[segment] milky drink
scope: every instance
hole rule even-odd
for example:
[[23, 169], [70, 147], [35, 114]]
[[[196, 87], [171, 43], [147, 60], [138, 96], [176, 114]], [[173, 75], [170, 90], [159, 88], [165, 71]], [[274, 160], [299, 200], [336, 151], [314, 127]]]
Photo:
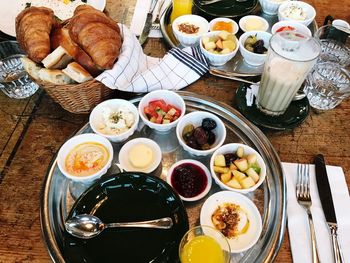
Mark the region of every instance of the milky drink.
[[320, 51], [320, 46], [316, 40], [305, 35], [303, 35], [297, 32], [281, 32], [276, 34], [271, 38], [270, 43], [267, 60], [265, 64], [259, 89], [256, 102], [258, 108], [266, 114], [274, 116], [283, 114], [287, 109], [296, 93], [301, 86], [309, 72], [315, 63]]

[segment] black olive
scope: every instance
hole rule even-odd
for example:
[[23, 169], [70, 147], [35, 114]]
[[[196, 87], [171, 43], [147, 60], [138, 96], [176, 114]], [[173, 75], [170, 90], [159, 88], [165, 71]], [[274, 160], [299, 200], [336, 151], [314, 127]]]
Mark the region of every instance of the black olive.
[[200, 126], [200, 127], [195, 128], [194, 133], [193, 131], [193, 135], [199, 145], [203, 145], [207, 143], [208, 141], [208, 136], [205, 130]]
[[204, 118], [202, 122], [202, 126], [204, 130], [209, 131], [215, 129], [217, 126], [216, 122], [214, 122], [216, 121], [210, 118]]
[[232, 163], [238, 158], [236, 154], [232, 153], [227, 153], [229, 154], [224, 154], [226, 166], [230, 166], [231, 162]]
[[253, 45], [254, 51], [254, 53], [263, 54], [266, 50], [266, 48], [264, 46], [264, 42], [263, 40], [259, 40]]
[[191, 138], [190, 136], [186, 142], [186, 144], [190, 147], [194, 149], [199, 149], [201, 148], [199, 144], [198, 144], [196, 139], [192, 134]]
[[211, 131], [206, 131], [208, 138], [207, 144], [208, 143], [210, 145], [212, 145], [215, 141], [216, 137], [214, 133]]

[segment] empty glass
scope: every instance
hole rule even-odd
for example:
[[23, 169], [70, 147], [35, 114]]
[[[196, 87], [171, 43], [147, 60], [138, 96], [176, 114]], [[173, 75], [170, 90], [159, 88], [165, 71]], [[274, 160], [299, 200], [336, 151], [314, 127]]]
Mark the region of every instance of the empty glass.
[[307, 96], [309, 100], [310, 105], [314, 108], [320, 110], [327, 110], [332, 109], [338, 105], [346, 98], [350, 96], [350, 77], [349, 72], [344, 69], [340, 67], [338, 63], [326, 62], [316, 64], [310, 73], [307, 78], [306, 84], [304, 87], [304, 91]]
[[345, 67], [350, 65], [350, 48], [346, 46], [346, 43], [349, 35], [346, 29], [342, 30], [341, 31], [341, 27], [335, 27], [330, 25], [326, 25], [321, 27], [315, 32], [314, 37], [320, 40], [322, 52], [321, 50], [320, 61], [327, 61], [336, 62]]
[[26, 98], [34, 94], [37, 90], [39, 86], [30, 79], [28, 75], [23, 68], [23, 66], [20, 58], [24, 55], [18, 54], [19, 55], [14, 55], [1, 60], [0, 61], [0, 89], [8, 96], [12, 98], [19, 99]]

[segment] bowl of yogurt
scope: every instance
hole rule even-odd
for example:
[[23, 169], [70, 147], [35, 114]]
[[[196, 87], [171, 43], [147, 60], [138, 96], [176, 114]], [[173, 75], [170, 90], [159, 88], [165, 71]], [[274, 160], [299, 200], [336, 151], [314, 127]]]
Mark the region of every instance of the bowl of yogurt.
[[92, 111], [89, 118], [89, 122], [92, 129], [95, 133], [100, 135], [104, 137], [113, 142], [120, 142], [125, 140], [132, 135], [138, 126], [139, 118], [138, 110], [135, 105], [126, 100], [120, 99], [110, 99], [112, 100], [107, 100], [97, 105]]
[[316, 15], [316, 10], [310, 4], [300, 1], [289, 1], [284, 3], [283, 3], [279, 6], [278, 13], [278, 17], [279, 21], [283, 21], [287, 20], [292, 21], [296, 21], [303, 24], [307, 26], [315, 19]]
[[204, 18], [200, 16], [196, 15], [184, 15], [175, 19], [172, 24], [172, 28], [174, 35], [179, 42], [184, 46], [193, 46], [197, 45], [200, 39], [203, 34], [209, 31], [209, 22]]

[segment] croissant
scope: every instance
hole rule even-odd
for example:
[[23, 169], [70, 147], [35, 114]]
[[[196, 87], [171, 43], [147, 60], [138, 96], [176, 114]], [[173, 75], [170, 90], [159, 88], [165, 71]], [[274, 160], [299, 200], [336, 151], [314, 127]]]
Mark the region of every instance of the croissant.
[[69, 22], [68, 27], [70, 36], [74, 42], [78, 44], [92, 59], [99, 68], [104, 69], [111, 69], [119, 55], [122, 42], [119, 26], [112, 19], [108, 17], [102, 12], [97, 10], [90, 6], [83, 5], [77, 7], [72, 18]]
[[68, 30], [69, 29], [62, 27], [64, 28], [56, 28], [52, 31], [51, 36], [51, 45], [52, 49], [56, 49], [58, 46], [62, 46], [73, 59], [77, 62], [86, 70], [93, 76], [96, 76], [101, 73], [101, 70], [99, 70], [89, 55], [75, 43], [73, 41], [70, 37]]
[[52, 10], [44, 7], [30, 7], [23, 10], [16, 18], [16, 36], [19, 43], [22, 48], [27, 54], [29, 58], [38, 63], [42, 61], [50, 52], [50, 35], [51, 29], [57, 24], [54, 14]]

